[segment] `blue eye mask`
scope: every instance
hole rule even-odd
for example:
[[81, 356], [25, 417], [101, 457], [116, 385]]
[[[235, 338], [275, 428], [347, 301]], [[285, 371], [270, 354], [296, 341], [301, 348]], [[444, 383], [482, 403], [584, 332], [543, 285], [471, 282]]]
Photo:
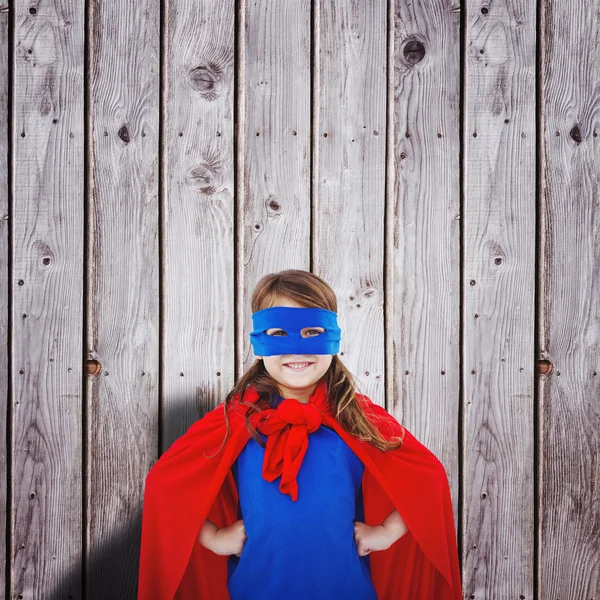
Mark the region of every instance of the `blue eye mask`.
[[[315, 354], [319, 355], [334, 354], [338, 353], [341, 337], [341, 331], [337, 323], [337, 313], [323, 308], [313, 308], [275, 306], [258, 311], [252, 314], [253, 330], [250, 334], [250, 339], [255, 356], [265, 356], [291, 354]], [[320, 327], [324, 329], [323, 333], [310, 332], [307, 337], [301, 337], [302, 329]], [[274, 335], [267, 335], [266, 331], [272, 328], [282, 329], [285, 333], [278, 332]]]

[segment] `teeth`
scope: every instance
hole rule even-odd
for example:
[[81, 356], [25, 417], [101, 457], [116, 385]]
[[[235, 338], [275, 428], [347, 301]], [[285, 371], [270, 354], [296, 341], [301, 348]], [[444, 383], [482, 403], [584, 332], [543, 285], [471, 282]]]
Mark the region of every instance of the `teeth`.
[[307, 363], [288, 363], [284, 366], [287, 366], [291, 368], [303, 368], [313, 363], [305, 362]]

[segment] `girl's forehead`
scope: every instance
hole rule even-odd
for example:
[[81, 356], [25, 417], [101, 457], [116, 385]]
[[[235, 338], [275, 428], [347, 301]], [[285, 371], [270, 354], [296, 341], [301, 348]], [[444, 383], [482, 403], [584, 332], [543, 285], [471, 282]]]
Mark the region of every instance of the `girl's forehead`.
[[269, 308], [277, 306], [296, 308], [305, 308], [300, 304], [293, 299], [283, 298], [275, 298]]
[[[313, 328], [319, 328], [323, 329], [323, 326], [321, 325], [315, 324], [317, 325], [309, 326], [304, 326], [300, 327], [301, 330]], [[268, 329], [285, 329], [285, 327], [281, 327], [273, 325], [273, 326]]]

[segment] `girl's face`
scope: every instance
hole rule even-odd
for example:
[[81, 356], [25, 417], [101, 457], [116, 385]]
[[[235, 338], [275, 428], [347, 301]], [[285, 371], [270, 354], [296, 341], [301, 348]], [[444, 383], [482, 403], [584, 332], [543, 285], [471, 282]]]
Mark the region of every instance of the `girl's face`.
[[[310, 396], [314, 391], [318, 382], [327, 371], [333, 359], [333, 355], [321, 355], [311, 354], [295, 355], [289, 354], [287, 355], [274, 355], [262, 357], [265, 368], [278, 385], [280, 395], [285, 398], [295, 398], [302, 402], [308, 402]], [[303, 337], [317, 336], [325, 330], [321, 327], [305, 327], [301, 332]], [[295, 307], [303, 307], [291, 299], [282, 299], [276, 306]], [[270, 335], [285, 335], [282, 329], [276, 328], [269, 328], [266, 333]], [[303, 368], [293, 368], [299, 365]]]

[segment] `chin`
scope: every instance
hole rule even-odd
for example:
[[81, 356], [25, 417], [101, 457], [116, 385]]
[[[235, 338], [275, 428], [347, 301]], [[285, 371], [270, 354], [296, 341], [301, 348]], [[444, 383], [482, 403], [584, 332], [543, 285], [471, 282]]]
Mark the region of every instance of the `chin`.
[[293, 378], [287, 377], [286, 378], [285, 374], [281, 376], [281, 383], [286, 386], [293, 389], [302, 389], [317, 384], [323, 376], [318, 376], [304, 377]]

